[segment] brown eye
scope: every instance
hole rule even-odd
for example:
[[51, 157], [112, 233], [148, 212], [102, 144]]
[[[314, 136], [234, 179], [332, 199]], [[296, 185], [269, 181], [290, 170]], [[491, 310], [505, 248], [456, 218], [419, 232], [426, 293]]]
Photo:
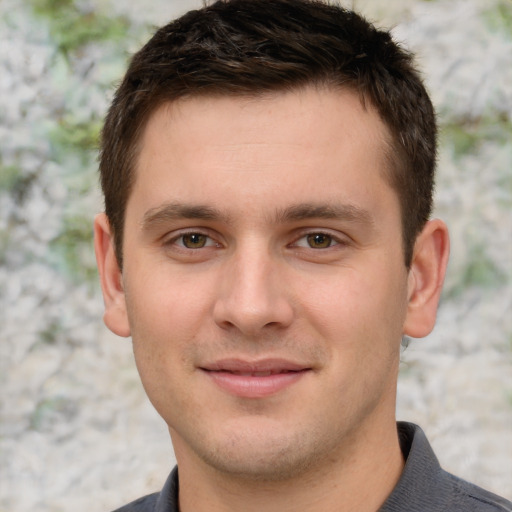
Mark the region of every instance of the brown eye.
[[207, 243], [208, 237], [205, 235], [198, 233], [189, 233], [191, 234], [186, 234], [181, 237], [182, 239], [183, 246], [189, 249], [199, 249], [205, 247]]
[[310, 248], [319, 249], [327, 248], [331, 246], [333, 242], [332, 237], [326, 234], [322, 233], [316, 233], [307, 235], [307, 242]]

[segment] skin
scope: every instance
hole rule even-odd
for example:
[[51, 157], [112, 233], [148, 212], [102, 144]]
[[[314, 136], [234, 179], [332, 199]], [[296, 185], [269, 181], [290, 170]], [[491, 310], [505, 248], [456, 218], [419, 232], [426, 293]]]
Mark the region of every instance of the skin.
[[[376, 511], [397, 483], [403, 466], [395, 425], [395, 400], [401, 336], [425, 336], [433, 327], [448, 255], [448, 234], [443, 222], [429, 221], [417, 239], [411, 269], [404, 266], [399, 200], [385, 179], [387, 129], [373, 109], [365, 109], [351, 91], [307, 88], [255, 98], [198, 97], [163, 106], [153, 114], [143, 135], [136, 180], [126, 210], [122, 273], [117, 265], [108, 221], [102, 213], [95, 220], [96, 250], [105, 301], [105, 323], [120, 336], [132, 336], [137, 367], [150, 400], [168, 424], [180, 471], [180, 506], [181, 512], [243, 510], [340, 510]], [[261, 374], [246, 375], [242, 389], [219, 386], [218, 370], [227, 358], [261, 370], [261, 362], [277, 360], [300, 368], [291, 383], [273, 388]]]

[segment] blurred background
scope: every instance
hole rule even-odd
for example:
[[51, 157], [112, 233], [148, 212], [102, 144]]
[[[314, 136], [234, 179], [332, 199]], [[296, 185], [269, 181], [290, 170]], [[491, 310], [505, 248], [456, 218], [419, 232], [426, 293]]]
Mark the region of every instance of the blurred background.
[[[164, 424], [146, 400], [133, 364], [130, 341], [110, 335], [101, 322], [102, 306], [92, 246], [92, 218], [102, 207], [97, 181], [96, 145], [103, 117], [130, 55], [139, 48], [156, 27], [202, 2], [194, 0], [153, 0], [149, 2], [122, 2], [111, 0], [0, 0], [0, 512], [110, 510], [143, 494], [159, 490], [174, 462], [171, 445]], [[396, 38], [416, 53], [440, 118], [441, 136], [436, 215], [445, 219], [452, 231], [452, 256], [436, 329], [426, 340], [411, 340], [402, 357], [397, 418], [419, 423], [424, 428], [445, 468], [512, 500], [512, 0], [355, 0], [341, 3], [359, 10], [380, 26], [392, 29]]]

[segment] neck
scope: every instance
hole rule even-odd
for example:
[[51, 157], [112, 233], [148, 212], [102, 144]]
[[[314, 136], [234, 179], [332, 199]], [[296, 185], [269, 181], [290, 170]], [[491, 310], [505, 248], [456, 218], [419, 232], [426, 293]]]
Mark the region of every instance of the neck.
[[333, 454], [332, 460], [322, 462], [293, 479], [282, 481], [256, 481], [219, 473], [189, 453], [183, 459], [176, 450], [180, 481], [179, 499], [181, 512], [227, 512], [243, 510], [249, 512], [264, 510], [268, 512], [283, 512], [299, 510], [310, 512], [321, 510], [325, 512], [343, 511], [374, 512], [380, 508], [399, 480], [404, 464], [394, 420], [381, 427], [378, 432], [359, 429], [346, 443], [343, 455]]

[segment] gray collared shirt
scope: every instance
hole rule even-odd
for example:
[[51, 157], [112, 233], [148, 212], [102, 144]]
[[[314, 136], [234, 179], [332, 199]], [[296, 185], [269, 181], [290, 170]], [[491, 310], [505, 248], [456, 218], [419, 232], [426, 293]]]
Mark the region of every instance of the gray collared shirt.
[[[426, 437], [421, 428], [411, 423], [399, 422], [397, 425], [401, 447], [406, 462], [404, 470], [398, 483], [378, 512], [512, 512], [512, 503], [505, 499], [450, 474], [442, 469]], [[169, 476], [161, 492], [149, 495], [118, 509], [113, 512], [179, 512], [178, 501], [178, 471], [176, 466]]]

